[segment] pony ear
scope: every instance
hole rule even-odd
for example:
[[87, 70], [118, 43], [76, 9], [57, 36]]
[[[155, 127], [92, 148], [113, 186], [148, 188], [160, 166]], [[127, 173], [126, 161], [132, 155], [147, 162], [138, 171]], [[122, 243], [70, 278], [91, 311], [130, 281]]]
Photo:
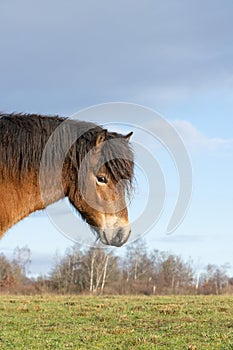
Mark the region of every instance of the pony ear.
[[130, 139], [133, 134], [133, 131], [124, 136], [123, 137], [128, 143]]
[[96, 147], [101, 145], [101, 143], [103, 143], [106, 139], [106, 137], [107, 129], [103, 129], [97, 136], [96, 141]]

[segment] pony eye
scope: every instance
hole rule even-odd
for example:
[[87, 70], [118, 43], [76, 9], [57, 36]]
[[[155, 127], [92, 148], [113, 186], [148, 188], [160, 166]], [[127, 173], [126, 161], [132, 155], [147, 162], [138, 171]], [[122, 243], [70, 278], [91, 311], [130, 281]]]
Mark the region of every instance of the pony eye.
[[108, 182], [107, 178], [106, 177], [101, 175], [102, 176], [96, 176], [98, 182], [100, 183], [107, 184]]

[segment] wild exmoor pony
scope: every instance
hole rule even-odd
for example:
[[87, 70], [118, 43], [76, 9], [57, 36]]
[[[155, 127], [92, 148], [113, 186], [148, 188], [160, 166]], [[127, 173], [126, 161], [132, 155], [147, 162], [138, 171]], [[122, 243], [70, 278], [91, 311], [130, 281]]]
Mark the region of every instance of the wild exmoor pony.
[[[0, 114], [0, 237], [13, 225], [36, 210], [40, 210], [64, 197], [68, 197], [70, 203], [74, 206], [84, 219], [96, 233], [98, 238], [106, 245], [120, 246], [126, 242], [130, 234], [130, 227], [125, 200], [125, 196], [131, 192], [134, 166], [133, 153], [129, 144], [129, 139], [132, 133], [125, 136], [118, 133], [108, 131], [93, 123], [68, 119], [56, 116], [45, 116], [30, 114]], [[58, 135], [55, 143], [48, 152], [44, 152], [52, 137], [60, 127], [62, 131]], [[62, 186], [62, 191], [57, 188], [60, 175]], [[41, 192], [41, 178], [44, 178], [43, 196]]]

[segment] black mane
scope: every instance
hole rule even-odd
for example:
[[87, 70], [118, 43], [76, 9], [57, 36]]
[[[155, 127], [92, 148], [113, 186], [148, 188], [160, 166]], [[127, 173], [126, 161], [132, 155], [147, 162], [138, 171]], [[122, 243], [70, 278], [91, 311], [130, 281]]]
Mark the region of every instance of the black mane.
[[[67, 158], [72, 164], [78, 170], [82, 160], [86, 155], [95, 145], [97, 135], [104, 129], [93, 123], [68, 119], [57, 116], [44, 116], [33, 114], [0, 114], [0, 173], [2, 177], [10, 175], [19, 177], [20, 179], [25, 172], [34, 172], [39, 171], [40, 163], [45, 145], [55, 130], [61, 123], [65, 122], [65, 137], [61, 137], [58, 145], [54, 152], [62, 154], [74, 131], [79, 137], [68, 153]], [[130, 186], [131, 185], [133, 176], [133, 153], [128, 144], [121, 134], [108, 132], [105, 139], [110, 140], [114, 139], [114, 143], [106, 142], [102, 149], [100, 162], [105, 163], [107, 170], [116, 182], [125, 178]], [[54, 162], [53, 154], [48, 162]]]

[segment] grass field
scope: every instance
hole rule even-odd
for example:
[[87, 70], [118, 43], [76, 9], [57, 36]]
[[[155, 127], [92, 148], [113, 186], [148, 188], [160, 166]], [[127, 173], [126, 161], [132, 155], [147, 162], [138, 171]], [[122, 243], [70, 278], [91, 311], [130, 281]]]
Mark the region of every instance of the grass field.
[[38, 296], [34, 297], [20, 296], [4, 296], [0, 297], [0, 349], [42, 349], [107, 349], [164, 349], [168, 350], [199, 349], [233, 350], [233, 297], [217, 297], [213, 296], [205, 297], [200, 296], [194, 297], [181, 296], [177, 297], [104, 297], [70, 296]]

